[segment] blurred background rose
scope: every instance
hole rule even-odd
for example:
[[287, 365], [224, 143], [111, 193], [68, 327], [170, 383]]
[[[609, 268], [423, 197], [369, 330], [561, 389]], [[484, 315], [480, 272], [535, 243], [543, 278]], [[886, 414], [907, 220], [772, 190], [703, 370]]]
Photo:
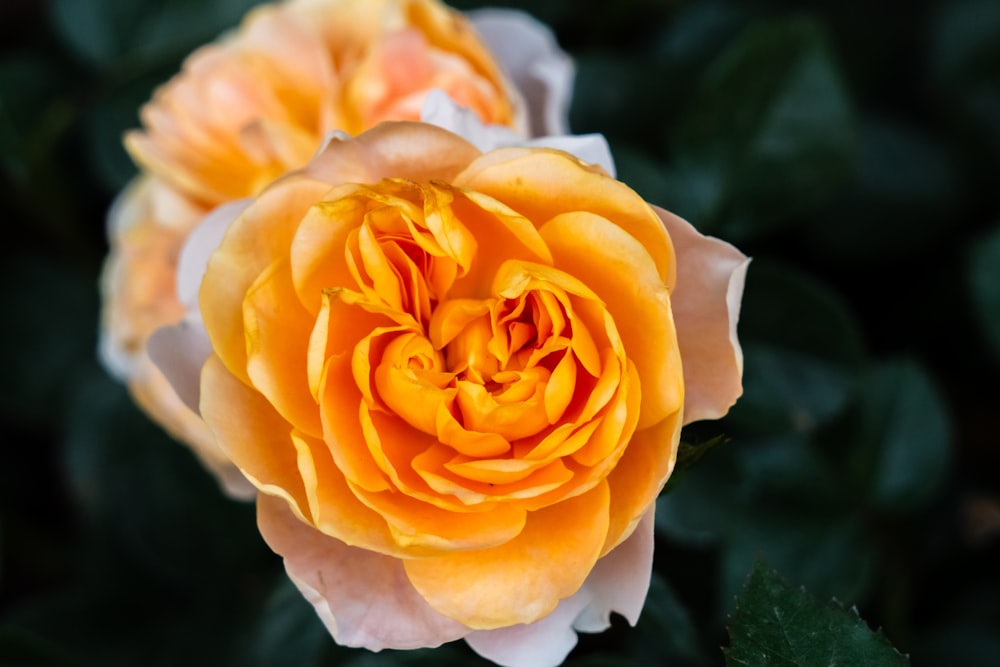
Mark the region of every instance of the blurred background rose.
[[[1000, 661], [999, 531], [987, 510], [1000, 500], [1000, 450], [997, 446], [1000, 356], [1000, 205], [995, 194], [1000, 157], [1000, 3], [984, 0], [865, 3], [763, 0], [514, 2], [549, 24], [579, 63], [571, 123], [574, 132], [604, 131], [611, 143], [621, 176], [642, 194], [754, 256], [740, 330], [746, 353], [745, 397], [724, 422], [687, 430], [695, 442], [724, 432], [732, 439], [709, 453], [659, 501], [655, 582], [639, 626], [583, 638], [568, 664], [722, 664], [726, 617], [754, 559], [761, 558], [795, 584], [854, 605], [919, 664], [995, 665]], [[0, 185], [7, 235], [0, 271], [6, 303], [0, 337], [3, 444], [0, 463], [0, 663], [150, 665], [475, 664], [477, 658], [460, 644], [429, 652], [372, 655], [337, 647], [259, 539], [251, 508], [226, 500], [191, 455], [147, 421], [96, 362], [97, 274], [105, 252], [104, 219], [111, 197], [135, 175], [119, 137], [136, 124], [139, 107], [192, 49], [238, 23], [249, 0], [6, 0], [0, 9]]]

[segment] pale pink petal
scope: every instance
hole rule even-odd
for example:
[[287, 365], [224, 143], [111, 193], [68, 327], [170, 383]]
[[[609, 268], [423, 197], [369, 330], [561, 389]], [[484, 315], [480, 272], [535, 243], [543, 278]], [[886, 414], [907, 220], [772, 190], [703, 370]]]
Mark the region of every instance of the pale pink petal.
[[552, 136], [525, 139], [505, 126], [484, 124], [476, 113], [459, 105], [441, 90], [431, 90], [425, 99], [421, 115], [421, 121], [443, 128], [460, 136], [484, 152], [507, 146], [530, 146], [563, 150], [590, 164], [597, 164], [613, 177], [616, 173], [610, 149], [605, 138], [599, 134]]
[[676, 288], [671, 297], [679, 346], [683, 360], [686, 391], [684, 423], [723, 417], [742, 393], [743, 356], [737, 337], [737, 327], [746, 271], [750, 260], [730, 244], [701, 234], [685, 220], [658, 207], [654, 207], [670, 235], [676, 251], [678, 270]]
[[594, 133], [581, 135], [566, 135], [542, 137], [531, 140], [522, 144], [527, 146], [558, 149], [574, 155], [584, 162], [601, 166], [610, 177], [616, 177], [616, 169], [608, 142], [602, 134]]
[[575, 72], [571, 58], [560, 48], [549, 28], [524, 12], [501, 9], [485, 9], [468, 13], [473, 24], [526, 101], [529, 111], [532, 136], [559, 135], [568, 133], [568, 114]]
[[474, 631], [465, 638], [470, 647], [480, 655], [504, 667], [554, 667], [562, 663], [577, 642], [577, 634], [572, 624], [588, 603], [587, 598], [574, 595], [560, 603], [552, 613], [536, 622], [492, 630]]
[[421, 121], [446, 129], [462, 137], [484, 152], [500, 146], [524, 144], [525, 139], [509, 128], [502, 125], [484, 124], [478, 114], [465, 107], [460, 106], [442, 90], [436, 89], [427, 92], [421, 112]]
[[231, 202], [218, 207], [205, 216], [188, 237], [178, 259], [177, 278], [177, 291], [179, 300], [189, 315], [198, 310], [198, 292], [210, 257], [218, 247], [229, 226], [254, 200], [249, 198]]
[[577, 632], [601, 632], [610, 625], [610, 612], [620, 612], [633, 626], [637, 622], [648, 591], [652, 569], [654, 513], [655, 505], [645, 514], [630, 537], [600, 560], [577, 593], [561, 602], [552, 613], [535, 623], [470, 633], [466, 638], [467, 643], [480, 655], [505, 667], [554, 667], [562, 663], [577, 642]]
[[149, 357], [160, 370], [184, 404], [194, 412], [199, 415], [201, 369], [212, 352], [212, 346], [200, 317], [196, 314], [186, 318], [177, 325], [161, 327], [152, 334], [147, 345]]
[[378, 651], [385, 648], [406, 649], [436, 646], [465, 636], [469, 631], [467, 627], [434, 611], [417, 593], [407, 578], [401, 560], [349, 546], [301, 522], [291, 511], [284, 500], [261, 494], [258, 499], [258, 522], [261, 533], [272, 550], [283, 556], [286, 570], [290, 578], [313, 606], [338, 644]]
[[655, 502], [640, 520], [631, 536], [598, 561], [578, 595], [590, 596], [590, 603], [574, 621], [574, 628], [584, 632], [601, 632], [610, 626], [610, 613], [614, 611], [622, 615], [633, 626], [637, 623], [649, 589], [653, 561], [654, 539], [653, 541]]

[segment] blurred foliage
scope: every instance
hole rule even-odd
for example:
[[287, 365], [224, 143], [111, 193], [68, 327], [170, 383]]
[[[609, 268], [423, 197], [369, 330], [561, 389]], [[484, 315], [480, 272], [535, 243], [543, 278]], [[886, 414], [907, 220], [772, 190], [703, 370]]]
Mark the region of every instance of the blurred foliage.
[[[606, 134], [624, 179], [643, 195], [753, 255], [740, 330], [745, 352], [745, 396], [725, 421], [689, 426], [684, 441], [717, 445], [688, 451], [692, 462], [658, 501], [656, 570], [644, 614], [634, 630], [618, 618], [609, 633], [582, 637], [569, 665], [826, 664], [819, 641], [786, 663], [760, 660], [741, 640], [770, 641], [781, 631], [823, 634], [813, 622], [872, 643], [876, 627], [917, 664], [1000, 665], [1000, 447], [1000, 205], [995, 191], [1000, 165], [1000, 4], [994, 0], [922, 0], [878, 3], [774, 0], [524, 0], [493, 3], [526, 9], [550, 24], [579, 65], [571, 122], [575, 131]], [[118, 140], [137, 120], [138, 107], [192, 49], [236, 24], [253, 0], [6, 0], [0, 6], [0, 194], [10, 242], [0, 245], [0, 273], [7, 306], [0, 336], [2, 448], [0, 452], [0, 663], [24, 665], [459, 665], [479, 661], [462, 643], [431, 651], [370, 653], [337, 647], [257, 535], [252, 508], [225, 499], [189, 453], [148, 422], [96, 364], [97, 278], [106, 248], [103, 217], [114, 195], [135, 172]], [[825, 604], [831, 597], [866, 620]], [[728, 624], [734, 648], [720, 652]], [[485, 4], [470, 0], [453, 3], [464, 10]]]

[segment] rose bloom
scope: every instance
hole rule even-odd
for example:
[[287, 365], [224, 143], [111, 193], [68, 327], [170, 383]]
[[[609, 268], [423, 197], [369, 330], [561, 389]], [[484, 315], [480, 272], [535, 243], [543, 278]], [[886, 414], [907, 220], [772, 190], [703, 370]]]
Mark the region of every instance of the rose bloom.
[[225, 453], [258, 490], [259, 529], [339, 643], [373, 649], [431, 646], [459, 638], [500, 664], [557, 665], [575, 643], [575, 630], [600, 631], [614, 609], [635, 624], [650, 582], [654, 501], [673, 468], [682, 424], [723, 415], [740, 394], [742, 361], [735, 330], [747, 259], [731, 245], [703, 236], [678, 217], [649, 204], [602, 169], [555, 149], [514, 147], [482, 152], [455, 134], [428, 124], [386, 123], [351, 139], [335, 139], [304, 169], [279, 179], [254, 200], [220, 208], [193, 234], [181, 260], [180, 297], [195, 306], [182, 325], [157, 332], [151, 343], [154, 357], [185, 399], [196, 405]]
[[500, 125], [522, 136], [563, 132], [573, 66], [545, 28], [521, 13], [495, 11], [479, 14], [476, 25], [434, 0], [294, 0], [253, 10], [236, 32], [196, 51], [185, 61], [182, 72], [159, 89], [141, 112], [143, 129], [127, 133], [124, 143], [143, 174], [123, 192], [108, 218], [111, 251], [102, 279], [103, 298], [101, 355], [107, 367], [127, 384], [138, 403], [177, 438], [188, 443], [231, 493], [246, 497], [253, 490], [223, 456], [199, 417], [182, 403], [145, 353], [146, 340], [157, 327], [177, 321], [184, 311], [174, 290], [178, 254], [192, 228], [213, 208], [232, 200], [255, 195], [278, 175], [305, 165], [332, 130], [356, 134], [384, 120], [419, 119], [429, 91], [442, 91], [486, 123]]

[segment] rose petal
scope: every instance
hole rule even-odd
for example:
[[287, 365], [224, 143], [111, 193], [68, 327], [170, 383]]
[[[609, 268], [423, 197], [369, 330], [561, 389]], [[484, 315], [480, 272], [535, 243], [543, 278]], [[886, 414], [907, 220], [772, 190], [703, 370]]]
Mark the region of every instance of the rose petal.
[[452, 133], [432, 125], [408, 122], [382, 124], [348, 141], [333, 138], [327, 145], [325, 150], [308, 165], [304, 173], [327, 183], [374, 183], [384, 178], [404, 178], [420, 182], [438, 179], [449, 181], [481, 152], [474, 145]]
[[562, 663], [577, 642], [577, 632], [601, 632], [609, 626], [611, 611], [621, 613], [633, 627], [637, 622], [648, 592], [653, 558], [653, 507], [651, 507], [628, 540], [599, 560], [584, 584], [576, 594], [560, 602], [555, 611], [535, 623], [517, 625], [491, 630], [474, 631], [465, 637], [470, 647], [482, 656], [504, 667], [554, 667]]
[[228, 203], [218, 207], [205, 216], [189, 234], [178, 259], [177, 270], [177, 297], [187, 311], [198, 310], [198, 292], [210, 257], [219, 246], [229, 226], [254, 200], [248, 198]]
[[232, 373], [242, 380], [248, 381], [246, 369], [247, 358], [243, 324], [243, 301], [249, 288], [276, 257], [287, 255], [295, 229], [309, 207], [329, 189], [329, 185], [298, 173], [284, 178], [263, 193], [233, 221], [217, 250], [212, 254], [199, 291], [200, 308], [216, 353]]
[[611, 491], [610, 513], [611, 517], [607, 540], [602, 553], [607, 553], [631, 535], [643, 514], [647, 512], [672, 472], [675, 464], [680, 439], [682, 415], [678, 412], [649, 428], [635, 432], [625, 452], [607, 478]]
[[614, 176], [616, 171], [609, 145], [603, 135], [594, 133], [582, 135], [549, 135], [527, 140], [504, 126], [484, 124], [476, 113], [459, 105], [442, 91], [433, 89], [426, 97], [421, 115], [421, 121], [441, 127], [457, 134], [484, 152], [506, 146], [533, 146], [558, 149], [567, 152], [588, 163], [600, 165], [609, 175]]
[[624, 343], [627, 357], [635, 363], [641, 382], [642, 399], [638, 429], [648, 428], [681, 408], [684, 394], [684, 387], [680, 380], [682, 368], [671, 311], [672, 300], [647, 249], [620, 227], [599, 216], [580, 212], [556, 216], [540, 228], [540, 232], [552, 251], [556, 267], [574, 276], [586, 276], [587, 283], [607, 305]]
[[567, 120], [575, 72], [571, 58], [561, 50], [549, 28], [526, 13], [514, 10], [485, 9], [469, 13], [472, 22], [526, 100], [530, 115], [531, 135], [538, 136], [565, 134], [568, 129]]
[[217, 356], [212, 355], [205, 364], [202, 375], [202, 393], [201, 414], [212, 429], [220, 448], [258, 489], [286, 500], [294, 509], [297, 515], [304, 518], [309, 515], [309, 505], [298, 464], [296, 450], [291, 439], [292, 428], [270, 405], [265, 398], [229, 373]]
[[258, 524], [262, 535], [273, 550], [284, 557], [285, 568], [293, 582], [311, 603], [336, 641], [343, 645], [378, 651], [385, 648], [406, 649], [436, 646], [462, 637], [468, 632], [467, 628], [433, 610], [409, 583], [401, 560], [352, 547], [323, 534], [300, 521], [281, 499], [262, 495], [258, 501]]
[[685, 423], [722, 417], [742, 394], [743, 356], [737, 337], [737, 326], [745, 276], [750, 260], [730, 244], [701, 234], [689, 223], [668, 211], [654, 207], [669, 232], [677, 252], [678, 278], [672, 301], [678, 341], [684, 363], [685, 396]]
[[673, 247], [661, 221], [642, 198], [624, 184], [609, 177], [600, 169], [589, 168], [565, 153], [552, 150], [521, 148], [502, 148], [484, 155], [470, 164], [453, 182], [456, 186], [478, 191], [497, 199], [540, 226], [556, 215], [572, 211], [590, 212], [612, 221], [638, 240], [655, 262], [661, 278], [669, 289], [674, 286], [676, 270]]
[[608, 485], [603, 481], [591, 490], [579, 496], [531, 513], [524, 529], [518, 537], [498, 547], [468, 552], [458, 552], [438, 557], [408, 560], [405, 565], [409, 579], [429, 604], [443, 613], [473, 628], [488, 629], [535, 621], [551, 613], [560, 601], [578, 591], [596, 561], [607, 531]]
[[212, 346], [199, 315], [195, 314], [174, 326], [161, 327], [150, 336], [147, 346], [149, 357], [166, 378], [179, 398], [195, 413], [199, 413], [200, 393], [200, 375], [202, 367], [212, 353]]

